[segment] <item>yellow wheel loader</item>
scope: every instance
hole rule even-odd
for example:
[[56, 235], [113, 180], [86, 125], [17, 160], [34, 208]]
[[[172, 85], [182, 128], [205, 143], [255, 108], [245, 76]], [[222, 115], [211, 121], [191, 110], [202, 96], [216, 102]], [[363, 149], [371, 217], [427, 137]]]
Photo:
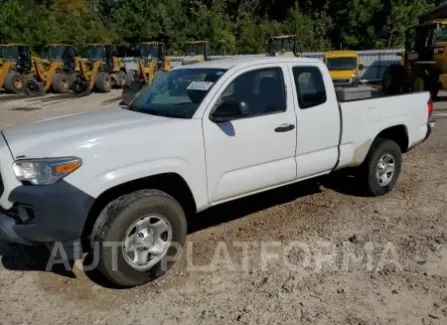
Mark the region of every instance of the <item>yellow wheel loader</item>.
[[416, 91], [429, 91], [433, 100], [437, 99], [439, 90], [443, 89], [447, 90], [447, 2], [437, 8], [419, 17], [419, 25], [409, 28], [406, 33], [406, 40], [404, 53], [400, 54], [401, 58], [400, 63], [389, 65], [384, 73], [383, 80], [383, 91], [387, 94], [395, 94]]
[[80, 60], [79, 65], [80, 69], [79, 78], [73, 83], [73, 90], [76, 92], [88, 92], [95, 91], [104, 93], [109, 92], [113, 88], [121, 88], [124, 86], [126, 79], [126, 70], [121, 59], [117, 55], [117, 50], [116, 46], [108, 44], [88, 44], [86, 50], [87, 60]]
[[165, 45], [161, 42], [144, 42], [137, 45], [136, 49], [138, 53], [139, 57], [137, 65], [137, 71], [133, 72], [129, 71], [125, 87], [123, 88], [122, 99], [122, 104], [129, 104], [140, 90], [147, 85], [151, 84], [158, 76], [172, 69], [170, 58], [165, 55]]
[[33, 96], [46, 94], [50, 91], [57, 93], [68, 93], [73, 83], [77, 79], [76, 64], [76, 51], [74, 47], [62, 44], [50, 44], [45, 47], [43, 56], [46, 58], [32, 60], [35, 71], [34, 75], [27, 80], [25, 92], [29, 95]]
[[276, 36], [268, 38], [268, 49], [267, 56], [286, 56], [290, 57], [301, 56], [301, 53], [298, 53], [298, 45], [296, 39], [296, 35], [279, 35], [281, 36]]
[[184, 50], [184, 55], [185, 57], [182, 62], [182, 65], [192, 64], [199, 63], [210, 60], [209, 55], [210, 50], [208, 41], [194, 41], [185, 43]]
[[28, 46], [19, 44], [0, 44], [0, 51], [1, 62], [0, 69], [0, 88], [4, 88], [5, 92], [15, 94], [22, 93], [25, 89], [25, 85], [28, 74], [32, 72], [33, 68], [32, 61], [32, 56]]

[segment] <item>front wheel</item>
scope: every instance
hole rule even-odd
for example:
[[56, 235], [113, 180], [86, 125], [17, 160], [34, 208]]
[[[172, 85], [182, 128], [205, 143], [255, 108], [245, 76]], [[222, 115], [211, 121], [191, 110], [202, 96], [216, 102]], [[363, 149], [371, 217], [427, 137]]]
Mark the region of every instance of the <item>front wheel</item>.
[[61, 73], [59, 72], [55, 74], [53, 78], [51, 87], [54, 92], [60, 94], [69, 92], [70, 87], [70, 83], [69, 76], [65, 73]]
[[5, 79], [4, 82], [4, 87], [6, 92], [8, 93], [17, 94], [22, 93], [25, 89], [25, 80], [23, 76], [19, 73], [15, 71], [12, 71], [7, 74]]
[[96, 91], [100, 92], [101, 93], [107, 93], [111, 91], [112, 85], [111, 75], [105, 72], [99, 72], [96, 79], [95, 84]]
[[25, 85], [25, 93], [29, 96], [33, 97], [37, 96], [41, 96], [45, 95], [45, 93], [44, 86], [39, 82], [37, 80], [29, 78]]
[[169, 270], [180, 256], [181, 250], [185, 242], [187, 229], [185, 213], [179, 203], [172, 197], [158, 190], [141, 190], [123, 196], [109, 203], [100, 214], [93, 228], [91, 245], [94, 254], [98, 254], [98, 268], [101, 273], [118, 286], [129, 287], [140, 285], [149, 282], [162, 275]]
[[402, 155], [401, 150], [398, 144], [392, 140], [379, 138], [375, 140], [363, 164], [360, 168], [360, 185], [363, 191], [366, 194], [370, 196], [382, 196], [393, 190], [396, 184], [401, 171], [401, 163]]

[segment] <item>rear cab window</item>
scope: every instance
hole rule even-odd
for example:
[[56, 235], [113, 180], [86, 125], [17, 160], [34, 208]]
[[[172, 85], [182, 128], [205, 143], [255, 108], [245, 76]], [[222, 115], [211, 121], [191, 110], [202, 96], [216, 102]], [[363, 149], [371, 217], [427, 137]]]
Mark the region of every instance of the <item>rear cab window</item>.
[[294, 67], [292, 68], [298, 101], [300, 109], [307, 109], [324, 104], [327, 100], [327, 95], [323, 78], [323, 76], [320, 70], [317, 66], [300, 66], [298, 67]]

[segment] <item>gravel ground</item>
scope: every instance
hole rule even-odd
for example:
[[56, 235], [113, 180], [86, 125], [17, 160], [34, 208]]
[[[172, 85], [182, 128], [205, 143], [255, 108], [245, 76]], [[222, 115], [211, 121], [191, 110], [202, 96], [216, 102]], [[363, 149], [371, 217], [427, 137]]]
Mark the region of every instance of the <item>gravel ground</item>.
[[[185, 324], [341, 324], [346, 325], [407, 324], [447, 324], [447, 183], [445, 179], [447, 167], [447, 104], [441, 103], [436, 106], [437, 129], [429, 140], [405, 156], [402, 175], [395, 191], [382, 198], [365, 198], [354, 196], [347, 182], [336, 182], [336, 178], [301, 183], [217, 207], [196, 216], [189, 221], [188, 247], [181, 261], [164, 277], [151, 284], [132, 289], [120, 290], [102, 281], [95, 272], [84, 272], [82, 262], [76, 262], [73, 272], [45, 271], [47, 253], [39, 248], [27, 248], [0, 243], [0, 324]], [[30, 120], [98, 107], [106, 108], [114, 103], [106, 102], [120, 95], [114, 93], [70, 100], [57, 99], [0, 101], [0, 127]]]

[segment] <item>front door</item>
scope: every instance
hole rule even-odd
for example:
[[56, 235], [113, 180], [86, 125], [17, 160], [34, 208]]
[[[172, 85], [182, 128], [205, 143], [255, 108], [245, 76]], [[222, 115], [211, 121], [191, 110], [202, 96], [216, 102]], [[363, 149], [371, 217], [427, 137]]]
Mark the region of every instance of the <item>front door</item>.
[[267, 189], [296, 180], [296, 164], [295, 160], [296, 140], [296, 118], [292, 96], [287, 96], [291, 91], [287, 66], [277, 64], [262, 69], [248, 68], [238, 73], [235, 77], [228, 80], [222, 87], [222, 91], [216, 102], [224, 98], [231, 98], [248, 105], [248, 115], [228, 122], [220, 123], [213, 122], [209, 119], [210, 111], [206, 112], [203, 121], [206, 155], [209, 201], [213, 204]]

